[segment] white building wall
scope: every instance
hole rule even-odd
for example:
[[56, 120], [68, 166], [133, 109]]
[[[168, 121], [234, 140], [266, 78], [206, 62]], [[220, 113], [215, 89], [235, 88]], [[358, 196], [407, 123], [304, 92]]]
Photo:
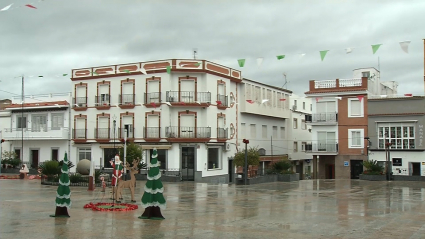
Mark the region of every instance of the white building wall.
[[[10, 111], [0, 111], [0, 140], [3, 139], [4, 139], [4, 127], [10, 125], [11, 115]], [[1, 146], [2, 150], [0, 152], [0, 157], [2, 157], [3, 152], [7, 151], [11, 151], [11, 142], [9, 141], [5, 141]]]
[[[415, 163], [420, 163], [421, 171], [421, 176], [425, 176], [425, 152], [421, 151], [421, 152], [396, 151], [391, 151], [390, 153], [391, 159], [396, 158], [402, 158], [402, 166], [392, 166], [392, 171], [394, 175], [412, 175], [410, 164], [410, 163], [414, 162]], [[386, 155], [385, 151], [371, 151], [369, 158], [371, 160], [375, 160], [379, 162], [386, 162]]]
[[[242, 113], [240, 117], [240, 122], [239, 149], [244, 150], [244, 145], [242, 141], [244, 138], [250, 140], [248, 147], [258, 147], [258, 149], [263, 148], [266, 150], [266, 155], [272, 155], [272, 144], [273, 146], [273, 155], [282, 155], [288, 153], [288, 136], [287, 132], [288, 128], [287, 124], [287, 120], [281, 118], [277, 118], [267, 117], [250, 114]], [[263, 124], [267, 126], [267, 133], [264, 138], [262, 128]], [[273, 137], [273, 127], [277, 127], [277, 137]], [[255, 134], [251, 131], [251, 127], [255, 127]], [[284, 133], [281, 131], [284, 130]]]
[[[296, 105], [296, 110], [291, 111], [291, 119], [287, 122], [290, 122], [291, 126], [288, 130], [288, 142], [289, 158], [292, 160], [299, 160], [312, 159], [312, 154], [306, 154], [305, 149], [302, 148], [302, 142], [307, 143], [311, 142], [312, 138], [311, 125], [304, 122], [305, 127], [303, 129], [303, 121], [305, 121], [305, 115], [312, 115], [312, 99], [295, 95], [291, 95], [290, 101], [292, 106]], [[297, 119], [298, 126], [295, 130], [293, 125], [294, 119]], [[298, 148], [296, 152], [294, 150], [294, 142], [297, 142]]]

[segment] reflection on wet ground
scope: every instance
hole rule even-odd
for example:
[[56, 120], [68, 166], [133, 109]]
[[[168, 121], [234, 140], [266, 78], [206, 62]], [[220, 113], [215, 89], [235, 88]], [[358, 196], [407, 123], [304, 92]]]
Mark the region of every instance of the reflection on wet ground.
[[[180, 238], [368, 238], [425, 238], [425, 182], [373, 182], [354, 180], [310, 180], [288, 183], [279, 182], [246, 186], [239, 186], [223, 184], [201, 184], [191, 182], [175, 183], [165, 183], [165, 194], [167, 201], [167, 209], [162, 211], [166, 219], [162, 221], [141, 220], [137, 218], [143, 213], [143, 208], [128, 212], [97, 212], [82, 208], [88, 202], [108, 202], [109, 195], [103, 195], [99, 189], [91, 193], [85, 187], [71, 187], [72, 195], [72, 207], [69, 211], [71, 218], [50, 218], [49, 215], [54, 213], [55, 207], [54, 203], [57, 187], [40, 185], [40, 181], [0, 180], [0, 238]], [[140, 203], [144, 181], [137, 181], [136, 197]], [[129, 190], [124, 193], [124, 201], [130, 202]]]

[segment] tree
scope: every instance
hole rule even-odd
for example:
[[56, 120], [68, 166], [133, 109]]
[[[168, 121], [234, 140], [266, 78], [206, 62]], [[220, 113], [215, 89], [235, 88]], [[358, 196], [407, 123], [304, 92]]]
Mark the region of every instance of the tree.
[[[131, 142], [127, 144], [126, 155], [126, 162], [127, 162], [132, 166], [130, 167], [134, 166], [132, 164], [133, 160], [137, 160], [137, 158], [142, 159], [142, 150], [138, 145]], [[123, 147], [119, 149], [119, 152], [120, 158], [123, 162], [124, 160], [124, 145]]]
[[[257, 147], [250, 147], [248, 150], [247, 158], [248, 164], [249, 165], [257, 166], [260, 162], [260, 155], [259, 155]], [[244, 166], [245, 162], [245, 150], [241, 150], [235, 154], [234, 157], [234, 161], [233, 161], [236, 166]]]
[[69, 187], [70, 183], [69, 177], [68, 164], [67, 153], [65, 153], [64, 160], [61, 171], [62, 173], [59, 179], [59, 185], [57, 190], [56, 199], [56, 208], [55, 215], [51, 215], [51, 217], [70, 217], [67, 209], [70, 208], [71, 204], [71, 198], [70, 200], [71, 192]]
[[145, 209], [144, 213], [138, 218], [143, 219], [150, 219], [159, 220], [166, 219], [162, 215], [160, 209], [166, 209], [166, 202], [163, 193], [164, 190], [163, 185], [160, 179], [161, 175], [160, 171], [158, 166], [159, 166], [157, 159], [158, 155], [156, 147], [155, 149], [154, 147], [151, 162], [151, 166], [148, 172], [146, 186], [145, 184], [144, 193], [142, 197], [142, 205]]

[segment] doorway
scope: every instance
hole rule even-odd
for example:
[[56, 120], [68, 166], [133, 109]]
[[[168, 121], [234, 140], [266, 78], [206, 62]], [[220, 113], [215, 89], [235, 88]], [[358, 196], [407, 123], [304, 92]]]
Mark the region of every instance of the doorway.
[[31, 150], [30, 153], [31, 164], [31, 168], [35, 169], [38, 168], [39, 160], [39, 150]]
[[103, 151], [103, 168], [112, 168], [112, 166], [110, 162], [112, 160], [114, 160], [115, 156], [115, 149], [113, 148], [104, 148]]
[[335, 179], [335, 165], [333, 164], [327, 164], [326, 167], [326, 179]]
[[235, 171], [233, 164], [233, 160], [229, 160], [228, 163], [228, 171], [229, 179], [229, 183], [233, 183], [234, 173], [234, 169]]
[[362, 162], [364, 161], [360, 160], [352, 160], [350, 161], [351, 165], [351, 179], [359, 179], [359, 175], [362, 174], [363, 170], [363, 166]]
[[412, 176], [421, 176], [420, 167], [421, 167], [419, 162], [413, 162], [411, 163], [412, 165]]
[[181, 150], [181, 157], [182, 177], [182, 181], [194, 181], [194, 177], [195, 159], [195, 148], [193, 147], [182, 147]]
[[296, 165], [296, 173], [300, 174], [299, 175], [299, 179], [301, 180], [304, 179], [303, 166], [303, 160], [299, 160], [298, 163], [298, 165]]

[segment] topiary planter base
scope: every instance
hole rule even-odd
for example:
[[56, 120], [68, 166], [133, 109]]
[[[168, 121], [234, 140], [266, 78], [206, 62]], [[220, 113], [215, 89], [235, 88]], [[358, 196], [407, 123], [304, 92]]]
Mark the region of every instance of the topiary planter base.
[[299, 180], [299, 173], [296, 173], [292, 174], [279, 174], [277, 178], [277, 181], [284, 182], [300, 181]]
[[372, 175], [364, 174], [360, 174], [359, 177], [360, 180], [377, 181], [385, 181], [387, 180], [386, 175]]

